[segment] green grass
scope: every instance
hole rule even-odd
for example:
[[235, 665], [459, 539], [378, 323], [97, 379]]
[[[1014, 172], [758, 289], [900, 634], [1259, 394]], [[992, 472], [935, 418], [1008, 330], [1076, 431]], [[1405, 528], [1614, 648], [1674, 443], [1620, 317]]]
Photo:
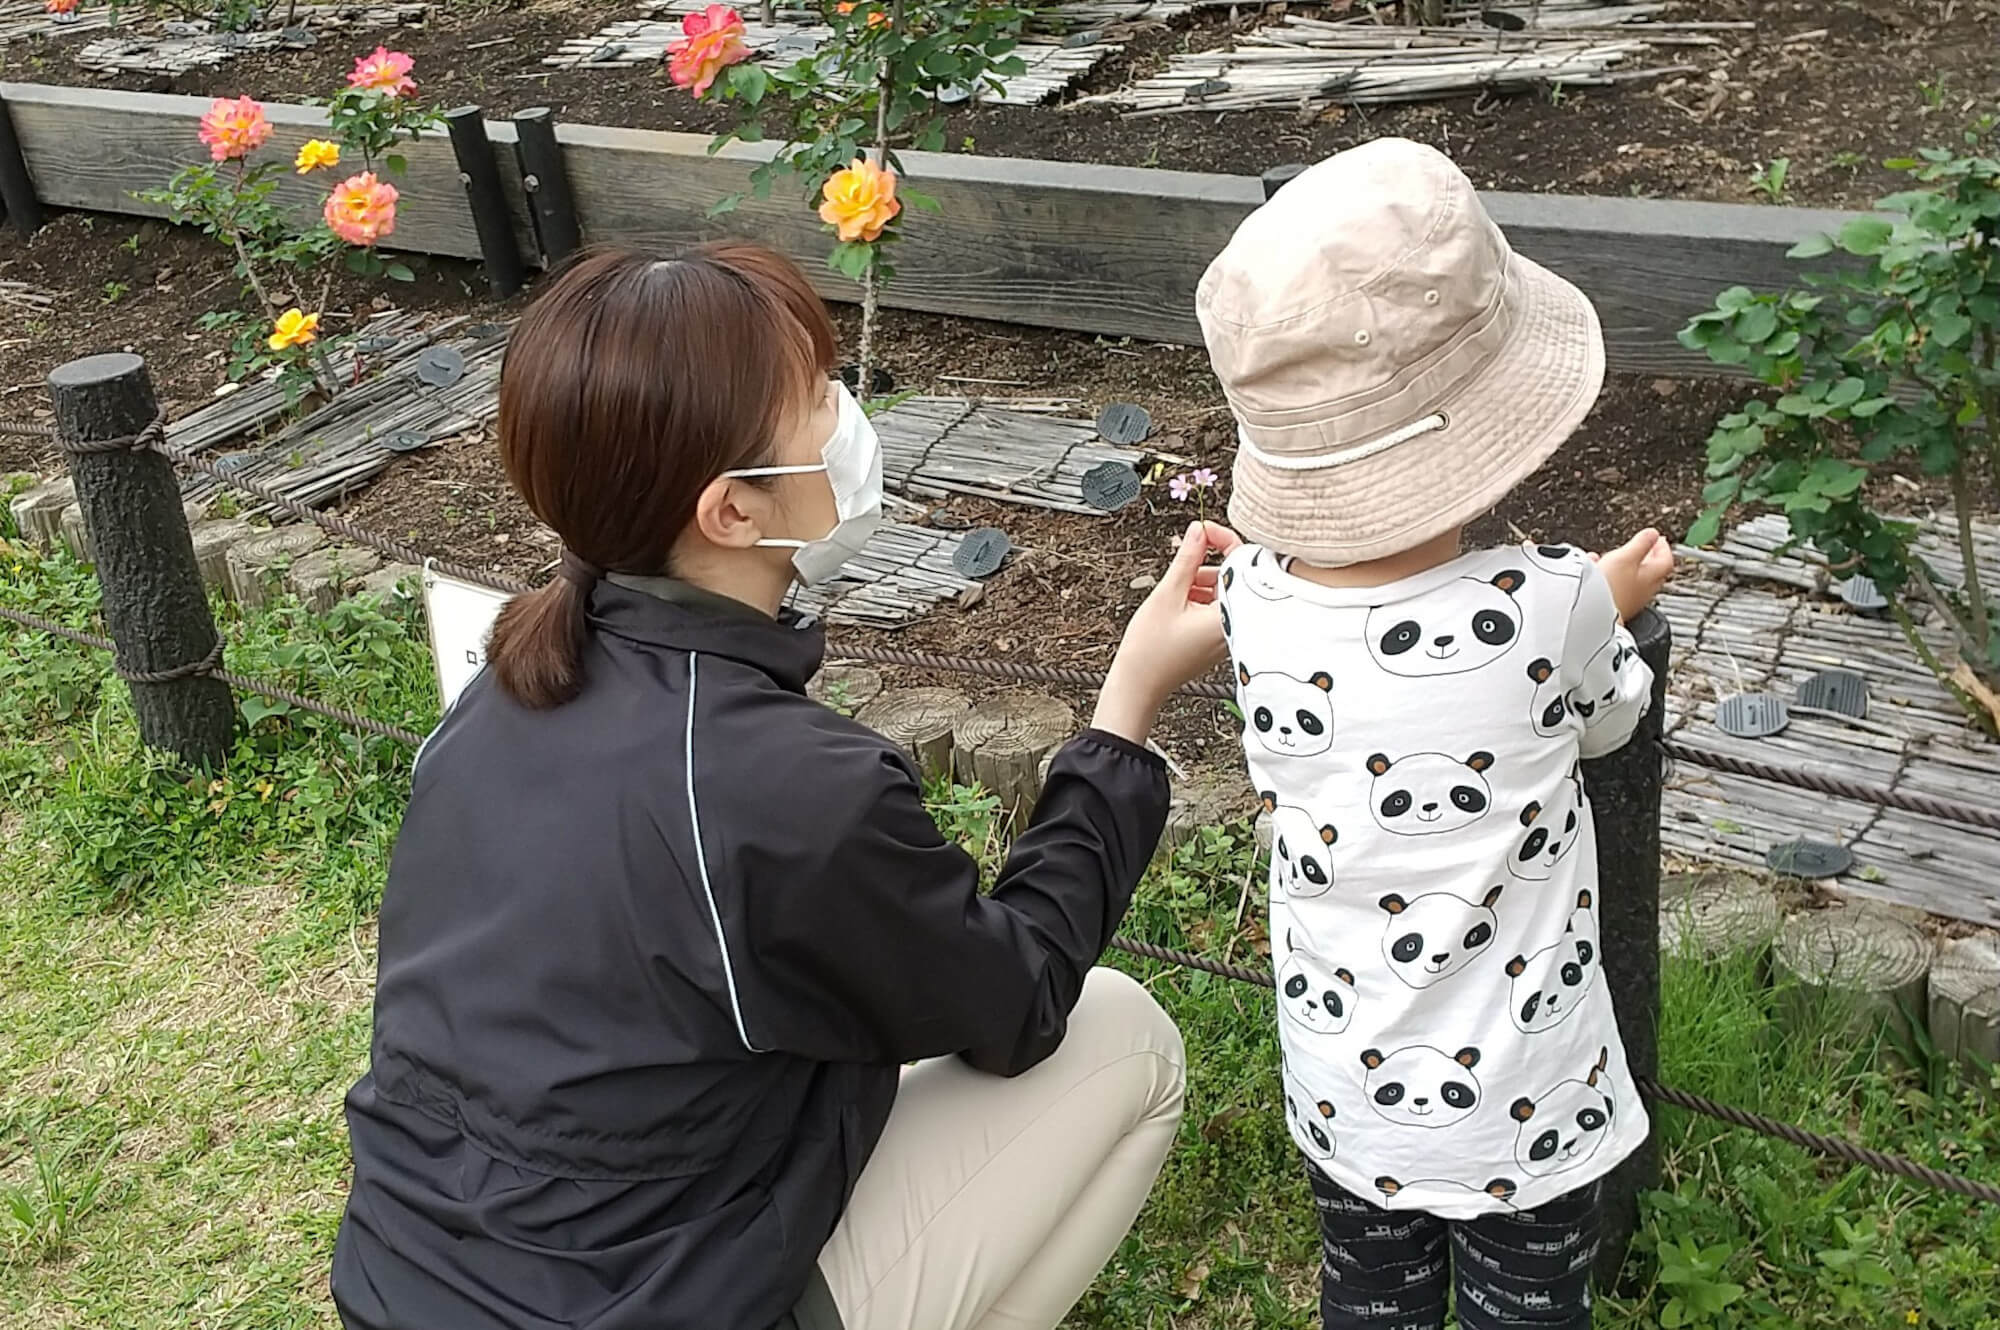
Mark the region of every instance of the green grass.
[[[97, 655], [0, 624], [0, 1327], [333, 1327], [325, 1277], [348, 1165], [339, 1100], [366, 1060], [375, 905], [407, 786], [409, 751], [302, 715], [256, 710], [224, 776], [192, 781], [142, 755], [126, 698]], [[1814, 1160], [1788, 1146], [1660, 1110], [1665, 1182], [1648, 1204], [1626, 1288], [1600, 1300], [1599, 1326], [2000, 1328], [1992, 1275], [2000, 1250], [2000, 1211]], [[1193, 1065], [1184, 1133], [1139, 1224], [1068, 1324], [1080, 1330], [1316, 1326], [1315, 1234], [1298, 1161], [1279, 1121], [1276, 1037], [1268, 992], [1119, 956], [1181, 1023]], [[1663, 1078], [1685, 1088], [1977, 1176], [1995, 1176], [2000, 1137], [1992, 1103], [1917, 1048], [1903, 1050], [1923, 1071], [1890, 1073], [1837, 1009], [1791, 1015], [1748, 961], [1714, 965], [1677, 957], [1666, 965]], [[437, 710], [423, 634], [409, 605], [353, 605], [320, 622], [284, 606], [245, 622], [224, 610], [233, 664], [423, 733]], [[1262, 958], [1261, 886], [1246, 830], [1214, 828], [1148, 877], [1126, 927], [1138, 936], [1256, 965]], [[89, 626], [97, 598], [88, 571], [0, 544], [0, 601]], [[991, 862], [1003, 842], [992, 799], [942, 788], [932, 793], [939, 823]]]

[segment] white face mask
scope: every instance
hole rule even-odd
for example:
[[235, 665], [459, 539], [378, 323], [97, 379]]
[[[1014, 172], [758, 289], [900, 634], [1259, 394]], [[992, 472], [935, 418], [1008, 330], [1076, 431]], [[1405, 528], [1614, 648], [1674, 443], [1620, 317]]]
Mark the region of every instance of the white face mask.
[[760, 546], [793, 549], [792, 562], [798, 579], [809, 586], [830, 580], [848, 560], [861, 552], [881, 523], [883, 499], [882, 447], [870, 420], [843, 384], [834, 382], [838, 396], [836, 425], [821, 451], [822, 463], [810, 465], [759, 467], [723, 472], [723, 478], [745, 478], [825, 472], [835, 501], [836, 524], [825, 536], [812, 540], [768, 538], [755, 542]]

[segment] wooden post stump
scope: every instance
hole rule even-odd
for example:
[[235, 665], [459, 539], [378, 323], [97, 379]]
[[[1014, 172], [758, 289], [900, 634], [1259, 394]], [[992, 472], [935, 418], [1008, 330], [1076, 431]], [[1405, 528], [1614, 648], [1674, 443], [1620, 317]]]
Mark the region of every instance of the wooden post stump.
[[1236, 771], [1198, 770], [1191, 772], [1187, 781], [1173, 783], [1168, 816], [1156, 854], [1168, 858], [1182, 845], [1196, 839], [1203, 827], [1246, 821], [1258, 813], [1255, 798], [1244, 775]]
[[94, 548], [105, 621], [113, 640], [118, 671], [129, 680], [141, 740], [198, 767], [217, 767], [227, 758], [237, 712], [228, 686], [204, 670], [221, 659], [220, 643], [200, 578], [173, 465], [158, 452], [125, 446], [93, 450], [89, 446], [138, 436], [154, 422], [159, 408], [142, 358], [112, 353], [74, 361], [54, 369], [48, 380], [63, 447]]
[[1693, 875], [1675, 890], [1663, 888], [1664, 899], [1659, 914], [1660, 945], [1663, 955], [1682, 952], [1705, 961], [1746, 953], [1765, 961], [1782, 917], [1770, 884], [1750, 874], [1726, 870], [1713, 870]]
[[925, 779], [950, 778], [952, 769], [954, 727], [970, 706], [958, 691], [938, 686], [887, 690], [861, 709], [856, 718], [888, 738], [909, 753]]
[[867, 667], [834, 665], [823, 668], [808, 685], [807, 692], [814, 700], [850, 716], [854, 715], [883, 692], [884, 682], [879, 671]]
[[322, 530], [315, 526], [302, 524], [275, 528], [250, 537], [229, 550], [225, 558], [231, 598], [247, 610], [261, 607], [269, 601], [272, 591], [282, 583], [283, 572], [294, 561], [324, 546], [327, 538]]
[[1058, 699], [1022, 690], [1010, 690], [976, 702], [959, 720], [954, 729], [953, 770], [960, 783], [976, 783], [998, 797], [1017, 825], [1024, 825], [1039, 795], [1041, 764], [1077, 728], [1073, 709]]
[[197, 565], [204, 585], [227, 598], [229, 592], [227, 553], [232, 547], [253, 536], [253, 529], [247, 520], [239, 517], [200, 522], [191, 528], [191, 539]]
[[351, 593], [363, 578], [382, 567], [382, 557], [374, 551], [358, 547], [335, 545], [317, 550], [293, 562], [285, 578], [285, 586], [314, 615], [326, 615], [342, 599]]
[[1981, 1059], [1989, 1066], [2000, 1062], [2000, 935], [1984, 934], [1947, 941], [1939, 950], [1929, 974], [1929, 1029], [1939, 1055], [1956, 1058], [1977, 1076]]
[[1853, 1027], [1857, 1040], [1872, 1040], [1885, 1029], [1901, 1041], [1910, 1039], [1913, 1023], [1927, 1019], [1927, 976], [1934, 958], [1931, 940], [1911, 923], [1885, 911], [1862, 905], [1802, 913], [1783, 921], [1773, 950], [1776, 973], [1797, 983], [1790, 1005], [1792, 1020], [1803, 1021], [1826, 999], [1853, 1003]]
[[51, 550], [62, 537], [62, 520], [64, 511], [75, 504], [75, 484], [68, 476], [32, 486], [13, 497], [9, 506], [15, 527], [24, 541], [44, 552]]

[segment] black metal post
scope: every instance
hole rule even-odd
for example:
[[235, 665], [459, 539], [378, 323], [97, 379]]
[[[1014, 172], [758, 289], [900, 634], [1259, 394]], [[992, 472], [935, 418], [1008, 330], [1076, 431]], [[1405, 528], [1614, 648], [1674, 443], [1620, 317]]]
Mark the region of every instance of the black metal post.
[[524, 280], [523, 263], [492, 149], [479, 106], [463, 106], [443, 113], [471, 210], [489, 283], [495, 295], [504, 298], [520, 290]]
[[211, 769], [226, 760], [233, 735], [236, 708], [227, 684], [198, 670], [215, 653], [219, 640], [194, 553], [175, 470], [167, 458], [151, 450], [126, 448], [89, 452], [71, 451], [68, 445], [132, 438], [154, 420], [158, 405], [142, 358], [121, 352], [72, 361], [50, 372], [48, 386], [102, 590], [103, 611], [120, 673], [180, 674], [180, 678], [129, 682], [141, 738], [150, 747], [172, 753], [192, 766]]
[[0, 205], [4, 205], [5, 216], [24, 235], [38, 230], [44, 221], [43, 214], [5, 99], [0, 96]]
[[[1599, 927], [1603, 969], [1632, 1076], [1658, 1079], [1658, 1024], [1660, 1005], [1659, 907], [1661, 870], [1660, 824], [1664, 773], [1661, 749], [1671, 637], [1670, 625], [1657, 611], [1647, 610], [1628, 625], [1643, 660], [1651, 667], [1654, 678], [1651, 710], [1625, 748], [1584, 765], [1584, 781], [1594, 813], [1599, 876]], [[1619, 1275], [1638, 1217], [1638, 1196], [1659, 1184], [1657, 1134], [1650, 1132], [1644, 1144], [1602, 1180], [1602, 1244], [1595, 1270], [1600, 1287], [1611, 1288]], [[1622, 1088], [1634, 1111], [1641, 1103], [1635, 1088]]]
[[581, 247], [580, 227], [561, 146], [556, 138], [554, 114], [546, 107], [523, 108], [512, 117], [516, 130], [516, 151], [530, 210], [545, 266], [554, 267]]
[[1274, 197], [1280, 188], [1307, 169], [1307, 165], [1302, 163], [1288, 163], [1268, 169], [1261, 176], [1264, 197], [1267, 201]]

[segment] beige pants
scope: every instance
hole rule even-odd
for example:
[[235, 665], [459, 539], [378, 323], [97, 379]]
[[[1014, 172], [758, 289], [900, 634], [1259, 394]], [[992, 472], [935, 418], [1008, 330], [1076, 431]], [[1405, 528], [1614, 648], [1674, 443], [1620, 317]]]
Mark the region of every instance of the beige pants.
[[1005, 1080], [976, 1072], [954, 1057], [927, 1061], [906, 1069], [882, 1138], [818, 1263], [848, 1330], [1053, 1330], [1115, 1252], [1135, 1219], [1174, 1140], [1182, 1110], [1185, 1074], [1183, 1045], [1176, 1027], [1139, 984], [1116, 970], [1092, 970], [1058, 1052], [1023, 1076]]

